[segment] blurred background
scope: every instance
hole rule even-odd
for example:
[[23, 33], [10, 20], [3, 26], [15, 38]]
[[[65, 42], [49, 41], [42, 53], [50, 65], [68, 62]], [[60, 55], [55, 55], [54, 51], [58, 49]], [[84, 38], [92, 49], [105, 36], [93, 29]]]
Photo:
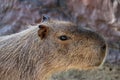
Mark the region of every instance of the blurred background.
[[[118, 0], [0, 0], [0, 36], [2, 36], [16, 33], [28, 28], [29, 26], [26, 25], [33, 25], [37, 24], [41, 22], [42, 15], [47, 15], [51, 17], [56, 19], [63, 20], [71, 21], [79, 25], [79, 27], [86, 27], [91, 29], [97, 32], [103, 36], [104, 36], [107, 41], [109, 45], [109, 54], [108, 54], [106, 62], [113, 64], [120, 64], [120, 1]], [[64, 79], [55, 79], [58, 80], [66, 80]], [[79, 79], [74, 79], [77, 80], [81, 80]], [[86, 79], [84, 80], [88, 80], [90, 79]], [[68, 79], [71, 80], [73, 79]], [[102, 80], [104, 79], [99, 79]]]

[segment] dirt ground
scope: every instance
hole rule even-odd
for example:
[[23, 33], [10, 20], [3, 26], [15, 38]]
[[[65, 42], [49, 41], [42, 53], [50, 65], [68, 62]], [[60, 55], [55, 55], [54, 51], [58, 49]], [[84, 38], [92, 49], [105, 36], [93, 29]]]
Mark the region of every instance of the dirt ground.
[[120, 80], [120, 64], [113, 64], [105, 63], [103, 66], [97, 69], [93, 70], [82, 71], [76, 70], [71, 70], [57, 73], [53, 76], [52, 77], [50, 80]]

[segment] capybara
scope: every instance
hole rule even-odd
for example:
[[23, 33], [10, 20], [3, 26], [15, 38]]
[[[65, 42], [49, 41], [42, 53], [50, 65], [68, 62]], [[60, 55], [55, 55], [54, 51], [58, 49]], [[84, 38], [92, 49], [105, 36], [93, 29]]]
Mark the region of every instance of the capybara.
[[76, 69], [83, 70], [92, 69], [100, 66], [103, 62], [105, 58], [107, 49], [106, 48], [106, 43], [104, 39], [99, 35], [92, 31], [83, 29], [78, 29], [78, 26], [72, 22], [55, 20], [49, 18], [43, 17], [42, 21], [39, 25], [30, 27], [30, 28], [21, 32], [7, 36], [4, 36], [0, 38], [0, 80], [48, 80], [48, 79], [53, 73], [70, 69]]

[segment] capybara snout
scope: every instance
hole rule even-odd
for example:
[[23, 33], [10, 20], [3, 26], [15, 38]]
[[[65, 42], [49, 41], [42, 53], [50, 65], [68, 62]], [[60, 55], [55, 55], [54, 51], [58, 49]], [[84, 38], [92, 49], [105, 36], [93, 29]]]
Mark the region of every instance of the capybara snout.
[[81, 70], [92, 69], [101, 65], [105, 59], [107, 47], [105, 40], [99, 35], [97, 33], [84, 29], [78, 29], [78, 26], [75, 24], [70, 22], [64, 21], [53, 20], [44, 17], [44, 18], [41, 23], [37, 26], [30, 27], [30, 28], [24, 31], [8, 36], [1, 37], [0, 46], [0, 80], [47, 80], [48, 77], [54, 73], [60, 71], [71, 69], [77, 69]]

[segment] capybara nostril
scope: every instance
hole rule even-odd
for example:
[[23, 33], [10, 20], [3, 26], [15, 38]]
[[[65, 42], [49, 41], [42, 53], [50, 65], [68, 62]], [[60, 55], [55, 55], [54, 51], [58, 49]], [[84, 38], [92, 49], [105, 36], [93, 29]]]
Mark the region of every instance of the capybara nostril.
[[104, 50], [105, 52], [106, 48], [106, 44], [105, 43], [102, 47], [101, 45], [101, 50]]

